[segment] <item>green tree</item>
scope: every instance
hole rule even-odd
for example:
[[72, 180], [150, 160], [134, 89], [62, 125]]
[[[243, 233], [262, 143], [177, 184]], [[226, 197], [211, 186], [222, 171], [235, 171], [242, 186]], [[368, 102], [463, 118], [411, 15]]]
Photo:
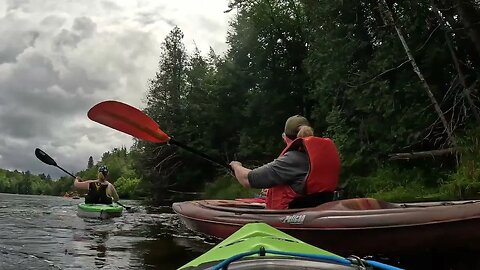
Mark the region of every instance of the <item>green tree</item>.
[[[161, 51], [159, 65], [159, 70], [156, 74], [155, 78], [151, 80], [146, 99], [146, 105], [145, 112], [161, 125], [163, 130], [167, 132], [174, 130], [175, 127], [184, 120], [181, 113], [185, 107], [184, 101], [186, 94], [186, 82], [185, 82], [187, 58], [185, 47], [182, 41], [184, 34], [178, 27], [174, 27], [161, 45]], [[141, 169], [150, 187], [153, 191], [154, 199], [162, 197], [161, 193], [173, 180], [172, 176], [181, 163], [178, 159], [176, 149], [168, 146], [160, 146], [144, 142], [138, 142], [137, 146], [141, 157]]]
[[[307, 54], [307, 32], [305, 26], [306, 17], [301, 4], [297, 1], [278, 1], [262, 0], [260, 1], [235, 1], [231, 8], [236, 8], [238, 15], [232, 25], [232, 30], [229, 34], [228, 41], [230, 48], [227, 56], [233, 63], [238, 72], [233, 79], [234, 83], [239, 83], [230, 91], [239, 92], [235, 94], [244, 105], [241, 112], [243, 116], [242, 122], [256, 124], [252, 125], [243, 125], [238, 131], [240, 135], [239, 154], [240, 158], [267, 160], [272, 158], [279, 153], [283, 145], [280, 137], [285, 119], [294, 114], [301, 114], [310, 117], [308, 94], [309, 79], [306, 75], [303, 63]], [[238, 114], [231, 117], [238, 118]]]
[[93, 157], [91, 155], [88, 160], [87, 169], [91, 169], [94, 165]]
[[123, 198], [132, 199], [137, 197], [142, 194], [142, 191], [138, 188], [140, 188], [140, 182], [141, 180], [137, 178], [133, 178], [121, 177], [115, 182], [115, 186], [118, 193], [121, 198]]

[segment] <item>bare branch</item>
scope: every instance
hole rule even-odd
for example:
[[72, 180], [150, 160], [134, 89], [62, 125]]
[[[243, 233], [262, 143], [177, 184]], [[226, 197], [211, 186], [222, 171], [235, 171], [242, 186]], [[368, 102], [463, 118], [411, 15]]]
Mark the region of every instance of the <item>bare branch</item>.
[[[407, 43], [401, 29], [395, 22], [393, 13], [387, 3], [386, 0], [382, 0], [384, 12], [388, 21], [393, 24], [396, 32], [401, 42], [414, 71], [417, 75], [426, 93], [434, 107], [434, 108], [442, 123], [445, 131], [448, 135], [448, 139], [452, 145], [452, 146], [456, 146], [456, 141], [451, 129], [437, 101], [430, 88], [430, 87], [417, 64]], [[380, 8], [382, 8], [381, 5], [380, 3]]]
[[411, 61], [407, 59], [407, 60], [403, 62], [397, 66], [386, 70], [376, 75], [367, 81], [357, 85], [355, 85], [347, 83], [346, 85], [353, 88], [358, 87], [360, 87], [370, 83], [380, 77], [403, 66], [405, 64], [410, 62]]
[[419, 51], [423, 49], [423, 47], [425, 47], [428, 42], [433, 35], [438, 28], [439, 30], [440, 25], [440, 24], [438, 25], [433, 29], [428, 37], [422, 45], [423, 46], [421, 46], [415, 51]]
[[406, 153], [397, 153], [389, 154], [389, 160], [407, 160], [419, 158], [425, 158], [429, 157], [433, 158], [437, 156], [447, 155], [452, 154], [456, 154], [458, 150], [457, 148], [445, 148], [447, 149], [433, 150], [429, 151], [425, 151]]

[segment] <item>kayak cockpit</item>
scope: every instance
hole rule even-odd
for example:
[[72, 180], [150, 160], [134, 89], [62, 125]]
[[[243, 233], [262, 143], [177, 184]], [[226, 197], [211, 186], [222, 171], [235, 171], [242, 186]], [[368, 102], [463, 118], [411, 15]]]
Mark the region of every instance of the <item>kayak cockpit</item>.
[[289, 209], [281, 210], [265, 209], [265, 203], [253, 202], [242, 200], [210, 200], [196, 201], [195, 203], [207, 208], [229, 212], [246, 213], [262, 213], [267, 214], [271, 213], [280, 214], [291, 214], [309, 209], [315, 211], [335, 210], [339, 211], [343, 210], [347, 211], [358, 210], [373, 210], [388, 209], [401, 208], [401, 205], [387, 202], [371, 198], [356, 198], [352, 199], [333, 201], [322, 204], [316, 207], [308, 208]]
[[[350, 266], [337, 263], [304, 259], [300, 258], [284, 257], [272, 257], [263, 257], [247, 258], [236, 261], [229, 264], [227, 269], [232, 270], [269, 270], [267, 269], [276, 270], [292, 270], [296, 269], [309, 270], [342, 270], [363, 269], [356, 266]], [[185, 270], [190, 269], [201, 270], [213, 269], [216, 263], [206, 263], [206, 264], [190, 268], [185, 268]]]

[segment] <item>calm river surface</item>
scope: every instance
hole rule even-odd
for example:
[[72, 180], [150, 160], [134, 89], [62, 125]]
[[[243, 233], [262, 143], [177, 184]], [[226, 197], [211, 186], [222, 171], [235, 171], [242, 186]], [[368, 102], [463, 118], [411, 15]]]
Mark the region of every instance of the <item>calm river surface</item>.
[[175, 269], [188, 262], [213, 246], [214, 241], [194, 234], [185, 229], [175, 215], [171, 213], [171, 207], [157, 208], [146, 208], [133, 201], [122, 201], [127, 205], [134, 205], [139, 211], [132, 213], [125, 213], [122, 217], [104, 221], [83, 219], [76, 216], [76, 205], [83, 200], [76, 200], [68, 198], [46, 196], [0, 194], [0, 270], [16, 269], [137, 269]]

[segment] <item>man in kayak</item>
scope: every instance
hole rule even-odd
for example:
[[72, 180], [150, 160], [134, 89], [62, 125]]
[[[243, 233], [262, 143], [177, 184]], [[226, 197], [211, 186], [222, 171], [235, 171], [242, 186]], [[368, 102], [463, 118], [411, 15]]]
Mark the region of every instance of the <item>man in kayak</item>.
[[243, 167], [241, 163], [233, 160], [230, 164], [239, 183], [246, 188], [268, 189], [266, 199], [266, 209], [282, 209], [312, 207], [333, 200], [334, 191], [337, 187], [340, 170], [340, 159], [335, 145], [331, 139], [313, 136], [313, 130], [306, 118], [298, 114], [287, 119], [282, 137], [287, 146], [281, 153], [278, 158], [271, 162], [253, 170]]
[[90, 204], [110, 204], [114, 201], [115, 202], [119, 201], [119, 197], [114, 186], [106, 180], [108, 174], [108, 170], [107, 166], [103, 165], [98, 168], [97, 180], [89, 180], [83, 181], [77, 176], [74, 183], [74, 188], [88, 190], [88, 193], [85, 198], [85, 203]]

